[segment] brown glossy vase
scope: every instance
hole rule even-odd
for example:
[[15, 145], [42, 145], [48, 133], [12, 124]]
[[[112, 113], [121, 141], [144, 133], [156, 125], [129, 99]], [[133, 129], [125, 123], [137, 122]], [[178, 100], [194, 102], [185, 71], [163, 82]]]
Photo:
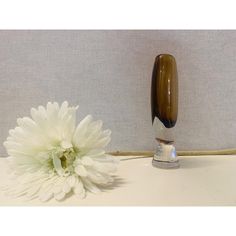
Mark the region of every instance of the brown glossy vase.
[[178, 79], [176, 63], [175, 58], [171, 55], [165, 54], [161, 54], [156, 57], [153, 70], [152, 79], [151, 96], [152, 118], [152, 123], [156, 116], [163, 123], [166, 128], [171, 128], [175, 126], [177, 120], [178, 110]]
[[153, 162], [153, 166], [161, 168], [175, 168], [179, 167], [179, 163], [178, 158], [174, 144], [174, 137], [173, 133], [174, 127], [177, 121], [178, 111], [178, 81], [177, 68], [175, 59], [172, 55], [166, 54], [161, 54], [156, 57], [153, 70], [152, 76], [151, 99], [152, 119], [153, 127], [155, 131], [155, 137], [157, 141], [157, 149], [154, 155]]

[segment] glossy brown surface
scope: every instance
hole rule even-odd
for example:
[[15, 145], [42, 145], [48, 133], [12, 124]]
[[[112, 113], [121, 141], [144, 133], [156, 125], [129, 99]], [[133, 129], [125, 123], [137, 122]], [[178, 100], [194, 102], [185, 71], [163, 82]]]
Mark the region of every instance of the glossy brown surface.
[[151, 97], [152, 119], [152, 123], [156, 116], [163, 123], [166, 128], [170, 128], [175, 126], [177, 120], [178, 110], [178, 79], [176, 63], [175, 59], [173, 56], [166, 54], [161, 54], [156, 57], [154, 65], [152, 77]]

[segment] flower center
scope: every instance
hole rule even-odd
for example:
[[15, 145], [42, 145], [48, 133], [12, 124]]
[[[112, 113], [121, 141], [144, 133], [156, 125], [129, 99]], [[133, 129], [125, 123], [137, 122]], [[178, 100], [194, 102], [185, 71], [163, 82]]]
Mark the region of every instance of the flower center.
[[72, 147], [71, 148], [63, 149], [60, 147], [59, 147], [54, 150], [53, 150], [51, 154], [52, 158], [53, 169], [56, 171], [58, 175], [63, 176], [67, 176], [71, 174], [74, 170], [74, 168], [73, 164], [75, 160], [77, 155], [77, 151]]

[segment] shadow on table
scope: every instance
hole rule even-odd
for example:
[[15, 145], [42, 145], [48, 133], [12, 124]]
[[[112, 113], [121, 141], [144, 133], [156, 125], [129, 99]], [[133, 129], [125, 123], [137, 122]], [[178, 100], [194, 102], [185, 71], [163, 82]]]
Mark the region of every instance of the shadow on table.
[[197, 157], [199, 158], [193, 157], [188, 157], [181, 159], [181, 156], [180, 159], [180, 168], [185, 169], [201, 168], [208, 167], [220, 164], [214, 160], [214, 157], [211, 158], [213, 159], [206, 158], [205, 159], [203, 155], [202, 157]]
[[102, 187], [102, 189], [106, 191], [107, 190], [112, 190], [119, 187], [124, 186], [122, 185], [126, 184], [126, 181], [122, 178], [116, 176], [112, 177], [114, 178], [114, 181], [110, 184], [106, 186]]

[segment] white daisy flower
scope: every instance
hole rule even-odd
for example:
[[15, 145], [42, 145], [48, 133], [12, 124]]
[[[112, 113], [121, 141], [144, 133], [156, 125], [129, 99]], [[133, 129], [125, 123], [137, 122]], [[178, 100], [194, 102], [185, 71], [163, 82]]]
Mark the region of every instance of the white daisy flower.
[[16, 128], [9, 131], [9, 136], [4, 144], [9, 155], [10, 164], [15, 176], [15, 184], [11, 186], [8, 192], [15, 196], [25, 196], [30, 199], [37, 198], [43, 201], [47, 201], [53, 197], [58, 200], [65, 198], [67, 194], [72, 193], [83, 199], [86, 195], [86, 191], [96, 193], [101, 191], [101, 187], [105, 186], [113, 181], [111, 174], [116, 171], [117, 165], [117, 160], [111, 156], [107, 155], [104, 150], [105, 147], [110, 141], [111, 130], [102, 130], [102, 121], [94, 121], [91, 115], [86, 116], [76, 127], [76, 111], [78, 107], [69, 107], [67, 102], [63, 102], [61, 106], [56, 103], [49, 102], [46, 108], [39, 106], [38, 109], [32, 108], [31, 113], [32, 118], [26, 117], [18, 119]]

